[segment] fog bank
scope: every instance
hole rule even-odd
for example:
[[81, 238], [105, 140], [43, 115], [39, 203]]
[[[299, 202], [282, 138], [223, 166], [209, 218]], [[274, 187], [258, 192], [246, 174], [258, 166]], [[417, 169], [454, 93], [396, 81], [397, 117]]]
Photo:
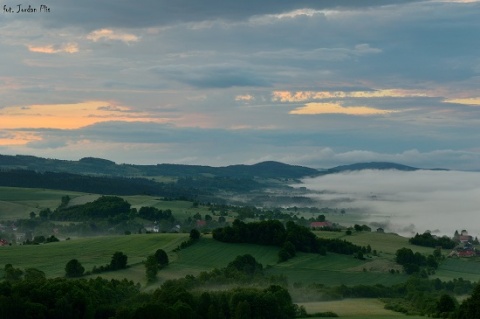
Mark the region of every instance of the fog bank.
[[408, 172], [389, 170], [384, 171], [376, 170], [366, 170], [327, 175], [303, 180], [303, 184], [294, 186], [303, 186], [318, 192], [311, 196], [320, 202], [335, 200], [342, 200], [330, 205], [342, 208], [358, 208], [364, 211], [363, 220], [374, 225], [380, 225], [390, 232], [396, 232], [402, 235], [410, 236], [416, 232], [423, 232], [428, 229], [433, 233], [444, 234], [452, 236], [455, 230], [467, 229], [472, 236], [480, 236], [480, 173], [476, 172], [444, 171], [430, 171], [424, 170]]

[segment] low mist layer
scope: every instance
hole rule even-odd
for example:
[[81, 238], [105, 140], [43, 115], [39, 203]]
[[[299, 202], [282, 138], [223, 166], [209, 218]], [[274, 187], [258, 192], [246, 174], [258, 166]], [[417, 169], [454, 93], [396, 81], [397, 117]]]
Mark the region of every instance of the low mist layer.
[[476, 236], [480, 235], [480, 173], [474, 172], [444, 171], [430, 171], [424, 170], [409, 172], [390, 170], [385, 171], [375, 170], [365, 170], [338, 174], [332, 174], [304, 180], [302, 185], [313, 191], [318, 191], [312, 197], [320, 202], [328, 202], [332, 206], [344, 208], [356, 208], [364, 212], [362, 218], [373, 226], [383, 227], [387, 231], [409, 236], [417, 232], [422, 233], [426, 230], [442, 235], [452, 236], [456, 230], [468, 230], [471, 235]]

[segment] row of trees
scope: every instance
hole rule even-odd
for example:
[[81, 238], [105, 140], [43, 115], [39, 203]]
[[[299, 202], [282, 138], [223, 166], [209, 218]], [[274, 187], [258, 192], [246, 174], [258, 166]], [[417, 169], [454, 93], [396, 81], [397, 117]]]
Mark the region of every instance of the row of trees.
[[130, 219], [131, 207], [130, 203], [119, 197], [115, 196], [103, 196], [91, 202], [81, 205], [74, 206], [56, 209], [55, 211], [50, 213], [49, 219], [54, 220], [78, 221], [107, 219], [112, 219], [123, 215], [125, 219]]
[[101, 194], [128, 195], [142, 195], [146, 194], [158, 196], [164, 196], [172, 198], [180, 198], [178, 197], [191, 198], [200, 195], [207, 194], [202, 188], [198, 188], [194, 185], [186, 183], [162, 183], [144, 178], [129, 178], [108, 176], [95, 176], [55, 172], [39, 172], [28, 170], [17, 169], [13, 170], [4, 170], [0, 171], [0, 186], [17, 187], [42, 188], [64, 190]]
[[[94, 266], [90, 273], [99, 273], [109, 271], [114, 271], [123, 269], [127, 268], [128, 256], [121, 252], [117, 251], [112, 255], [111, 260], [109, 264], [98, 267]], [[66, 277], [82, 277], [85, 273], [85, 269], [80, 262], [76, 259], [72, 259], [68, 261], [65, 267], [65, 271]]]
[[455, 241], [446, 236], [439, 237], [435, 237], [428, 232], [426, 232], [422, 234], [417, 234], [413, 237], [409, 239], [409, 242], [414, 245], [429, 247], [440, 247], [444, 249], [451, 249], [455, 247], [456, 245]]
[[437, 258], [433, 255], [429, 255], [426, 257], [418, 252], [413, 253], [412, 249], [406, 248], [401, 248], [396, 251], [395, 261], [399, 264], [403, 266], [404, 270], [407, 274], [419, 273], [423, 269], [421, 268], [427, 267], [427, 271], [438, 268], [438, 263]]
[[278, 246], [282, 248], [279, 254], [279, 260], [284, 261], [294, 256], [296, 252], [319, 253], [324, 255], [327, 251], [337, 253], [350, 255], [359, 252], [369, 252], [370, 248], [359, 246], [344, 240], [317, 238], [315, 234], [306, 227], [295, 224], [293, 221], [288, 221], [285, 226], [279, 220], [272, 220], [249, 223], [245, 223], [239, 220], [235, 220], [231, 226], [215, 229], [212, 233], [213, 238], [218, 241], [234, 243], [248, 243]]
[[303, 294], [307, 294], [316, 300], [327, 300], [349, 298], [380, 298], [385, 304], [387, 309], [412, 315], [423, 315], [431, 317], [454, 318], [479, 318], [473, 314], [470, 317], [458, 316], [471, 307], [480, 311], [480, 305], [477, 301], [477, 306], [470, 306], [475, 303], [475, 291], [470, 300], [459, 305], [456, 299], [455, 295], [460, 296], [472, 293], [472, 290], [479, 289], [480, 285], [476, 285], [468, 280], [456, 279], [449, 281], [442, 281], [438, 278], [431, 280], [417, 276], [410, 276], [407, 281], [389, 286], [385, 286], [380, 284], [374, 285], [352, 285], [348, 286], [344, 285], [333, 287], [326, 286], [319, 284], [312, 284], [306, 287], [301, 287]]
[[[251, 255], [243, 255], [230, 262], [226, 268], [196, 277], [190, 275], [183, 279], [165, 281], [161, 288], [149, 293], [140, 291], [140, 286], [130, 281], [107, 280], [102, 278], [69, 280], [65, 278], [47, 279], [41, 271], [39, 276], [33, 276], [34, 272], [28, 270], [30, 275], [0, 282], [0, 318], [94, 318], [98, 319], [175, 318], [181, 319], [254, 318], [276, 318], [285, 319], [294, 317], [298, 309], [292, 302], [291, 296], [286, 289], [278, 285], [269, 285], [264, 288], [252, 288], [248, 287], [215, 291], [203, 289], [205, 278], [217, 278], [220, 273], [225, 277], [234, 278], [239, 282], [245, 283], [245, 279], [263, 278], [263, 267]], [[154, 254], [156, 265], [168, 263], [168, 258], [161, 249]], [[4, 273], [16, 272], [10, 264]]]

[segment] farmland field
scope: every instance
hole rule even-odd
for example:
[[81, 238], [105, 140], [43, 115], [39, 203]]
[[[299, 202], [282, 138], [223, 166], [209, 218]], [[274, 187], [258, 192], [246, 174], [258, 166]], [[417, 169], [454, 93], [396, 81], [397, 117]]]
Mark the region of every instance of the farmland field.
[[406, 316], [403, 314], [384, 309], [384, 303], [376, 299], [366, 299], [362, 298], [360, 299], [348, 299], [337, 301], [314, 302], [300, 303], [298, 304], [304, 306], [308, 313], [316, 313], [330, 311], [336, 313], [342, 318], [368, 319], [373, 318], [377, 319], [404, 318], [414, 319], [425, 318], [418, 316]]
[[31, 211], [37, 213], [42, 209], [48, 208], [53, 209], [60, 205], [61, 197], [67, 195], [73, 198], [84, 194], [75, 192], [43, 189], [18, 188], [10, 187], [0, 187], [0, 220], [9, 220], [21, 218], [28, 218]]
[[[67, 195], [71, 198], [69, 206], [80, 205], [94, 201], [102, 195], [58, 190], [8, 187], [0, 187], [0, 221], [4, 220], [12, 220], [20, 218], [29, 218], [29, 213], [32, 212], [38, 213], [41, 209], [50, 208], [52, 211], [60, 205], [62, 197]], [[140, 195], [133, 196], [120, 196], [130, 203], [132, 207], [138, 209], [143, 206], [151, 206], [163, 210], [170, 209], [177, 220], [183, 220], [192, 216], [198, 212], [203, 216], [206, 214], [211, 214], [206, 207], [202, 206], [195, 208], [192, 207], [192, 202], [186, 201], [165, 201], [160, 198]]]
[[398, 274], [392, 275], [386, 271], [369, 271], [372, 261], [368, 260], [362, 261], [349, 256], [329, 253], [325, 256], [321, 256], [316, 254], [310, 254], [300, 253], [298, 256], [286, 262], [277, 265], [268, 271], [271, 274], [283, 274], [288, 277], [290, 283], [304, 283], [302, 284], [317, 283], [327, 285], [346, 285], [375, 284], [392, 285], [406, 280], [407, 276]]
[[114, 252], [119, 251], [125, 253], [128, 257], [128, 264], [132, 265], [140, 263], [149, 255], [154, 253], [157, 249], [162, 248], [168, 252], [175, 248], [178, 244], [188, 238], [188, 234], [149, 234], [145, 235], [113, 236], [101, 237], [82, 238], [54, 243], [39, 245], [30, 245], [1, 247], [0, 252], [0, 260], [4, 263], [9, 263], [19, 268], [23, 269], [33, 267], [45, 272], [48, 277], [64, 276], [66, 263], [71, 259], [75, 258], [79, 260], [86, 270], [90, 270], [95, 266], [101, 266], [109, 263]]
[[442, 280], [451, 280], [455, 278], [461, 278], [472, 281], [476, 282], [480, 282], [480, 260], [478, 258], [471, 259], [448, 258], [440, 264], [439, 268], [436, 272], [435, 276]]

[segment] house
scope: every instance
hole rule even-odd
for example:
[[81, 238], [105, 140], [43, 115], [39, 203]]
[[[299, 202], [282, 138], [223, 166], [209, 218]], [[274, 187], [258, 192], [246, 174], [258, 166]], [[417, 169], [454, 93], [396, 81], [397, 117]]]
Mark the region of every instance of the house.
[[384, 229], [382, 228], [377, 228], [376, 232], [379, 233], [384, 233]]
[[149, 226], [145, 226], [145, 228], [146, 232], [151, 233], [151, 232], [156, 233], [160, 232], [159, 231], [159, 226], [157, 225], [147, 225]]
[[329, 228], [333, 226], [334, 225], [330, 222], [326, 221], [322, 222], [311, 222], [310, 224], [310, 228], [312, 229], [316, 229]]
[[458, 257], [471, 257], [476, 256], [476, 254], [474, 250], [466, 250], [462, 251], [459, 251], [458, 253]]
[[468, 243], [463, 243], [454, 248], [450, 254], [447, 256], [452, 257], [459, 257], [464, 258], [473, 257], [479, 255], [479, 251], [478, 253], [475, 248], [472, 244], [467, 242]]
[[465, 243], [473, 241], [473, 239], [471, 235], [470, 237], [467, 233], [467, 235], [461, 235], [459, 236], [459, 240], [461, 243]]
[[204, 220], [197, 220], [196, 223], [196, 227], [198, 228], [205, 227], [207, 224], [208, 223]]
[[7, 246], [10, 244], [6, 241], [8, 240], [2, 239], [0, 239], [0, 246]]

